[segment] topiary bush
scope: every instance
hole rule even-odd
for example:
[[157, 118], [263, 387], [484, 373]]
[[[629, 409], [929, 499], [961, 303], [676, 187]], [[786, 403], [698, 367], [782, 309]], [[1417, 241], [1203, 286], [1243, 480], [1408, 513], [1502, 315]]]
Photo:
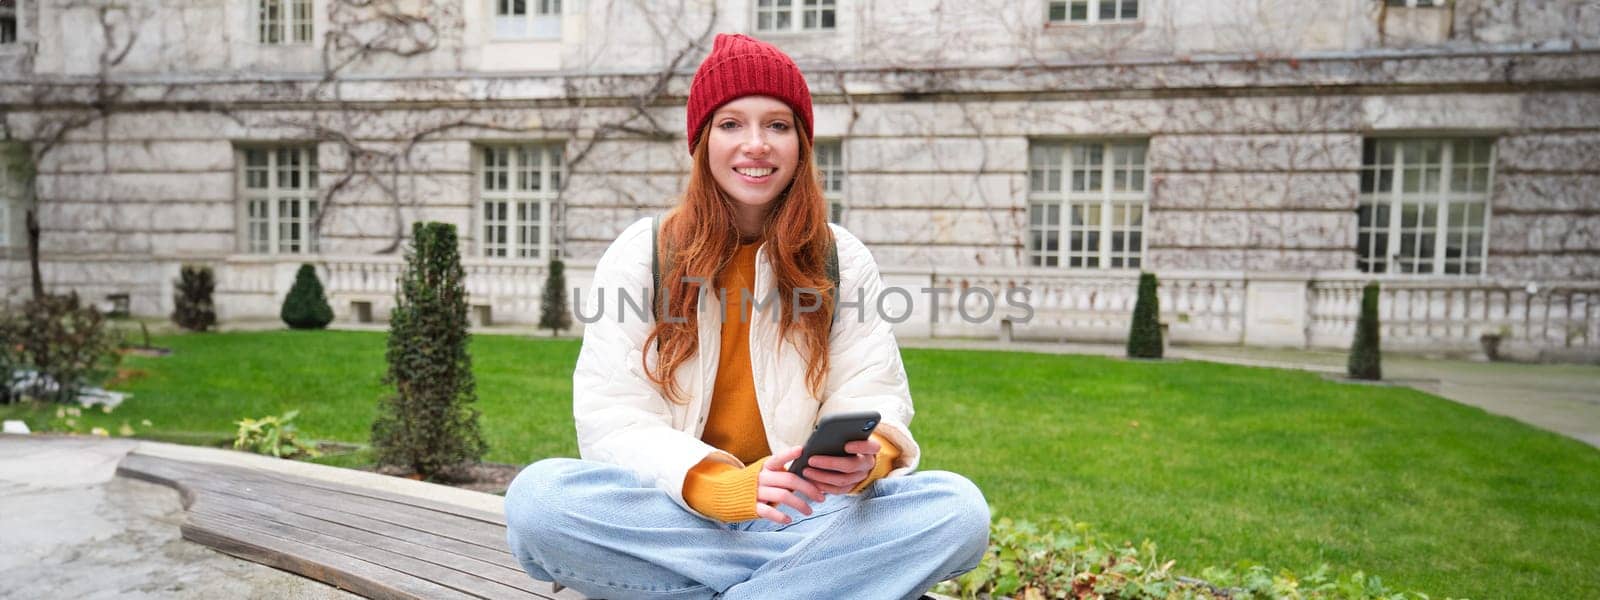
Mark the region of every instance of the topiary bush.
[[1378, 282], [1370, 282], [1363, 289], [1361, 309], [1347, 366], [1348, 376], [1354, 379], [1378, 380], [1382, 378], [1378, 308], [1380, 288]]
[[394, 387], [396, 392], [380, 401], [379, 414], [373, 425], [371, 441], [380, 464], [407, 468], [430, 480], [447, 469], [481, 459], [487, 448], [479, 430], [478, 411], [470, 406], [477, 399], [468, 348], [467, 300], [454, 225], [430, 222], [413, 224], [412, 242], [406, 252], [406, 265], [400, 279], [396, 305], [391, 314], [387, 354], [388, 370], [383, 382]]
[[552, 336], [571, 327], [571, 315], [568, 306], [565, 292], [564, 263], [558, 259], [552, 259], [549, 264], [549, 271], [542, 295], [541, 308], [540, 328], [551, 330]]
[[203, 265], [185, 265], [181, 268], [179, 278], [175, 281], [174, 310], [170, 318], [181, 328], [193, 331], [204, 332], [216, 325], [216, 318], [213, 296], [215, 285], [215, 278], [211, 268]]
[[285, 299], [280, 312], [281, 319], [292, 329], [324, 329], [333, 319], [333, 312], [326, 299], [323, 287], [312, 265], [303, 263], [297, 272], [295, 282]]
[[1159, 301], [1157, 295], [1157, 277], [1151, 273], [1141, 273], [1138, 290], [1127, 347], [1127, 356], [1131, 358], [1161, 358], [1163, 354], [1163, 345], [1159, 322]]

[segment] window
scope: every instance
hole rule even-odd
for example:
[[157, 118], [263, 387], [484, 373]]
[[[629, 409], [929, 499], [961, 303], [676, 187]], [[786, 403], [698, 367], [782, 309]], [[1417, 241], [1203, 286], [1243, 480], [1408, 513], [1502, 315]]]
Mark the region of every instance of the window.
[[1446, 0], [1386, 0], [1387, 6], [1394, 7], [1441, 7], [1445, 4]]
[[1143, 219], [1148, 203], [1145, 161], [1146, 144], [1142, 142], [1084, 143], [1037, 142], [1030, 148], [1029, 221], [1027, 254], [1031, 266], [1082, 268], [1140, 268], [1144, 249]]
[[263, 44], [304, 44], [312, 42], [313, 26], [311, 0], [259, 0], [258, 9], [258, 20], [259, 42]]
[[556, 204], [563, 177], [563, 153], [561, 145], [485, 146], [480, 151], [482, 236], [480, 244], [482, 256], [521, 258], [545, 260], [559, 256], [560, 212]]
[[836, 25], [836, 0], [758, 0], [756, 7], [756, 31], [761, 32], [785, 32], [834, 30]]
[[17, 42], [18, 32], [17, 0], [0, 0], [0, 44], [9, 44]]
[[315, 147], [292, 147], [288, 148], [249, 148], [241, 150], [242, 158], [246, 250], [251, 253], [278, 254], [316, 253], [320, 250], [316, 225], [318, 218], [318, 172]]
[[829, 205], [829, 222], [843, 224], [844, 200], [844, 166], [842, 144], [839, 140], [817, 141], [814, 146], [815, 152], [815, 162], [823, 193]]
[[1050, 0], [1047, 4], [1047, 19], [1049, 23], [1088, 23], [1111, 22], [1129, 22], [1139, 20], [1139, 0]]
[[1483, 139], [1369, 139], [1364, 141], [1360, 205], [1358, 211], [1358, 269], [1370, 273], [1473, 275], [1482, 274], [1487, 252], [1485, 236], [1492, 165], [1492, 141]]
[[562, 8], [560, 0], [494, 0], [494, 35], [498, 38], [534, 38], [557, 39], [561, 37], [561, 18]]
[[20, 186], [11, 175], [10, 170], [5, 162], [0, 162], [0, 248], [10, 247], [12, 231], [15, 226], [13, 216], [13, 205], [19, 202], [21, 195]]

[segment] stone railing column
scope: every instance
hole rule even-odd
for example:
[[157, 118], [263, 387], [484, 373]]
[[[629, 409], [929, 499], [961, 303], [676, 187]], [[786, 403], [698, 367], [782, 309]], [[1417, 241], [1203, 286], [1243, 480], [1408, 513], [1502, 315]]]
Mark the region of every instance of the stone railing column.
[[1244, 344], [1252, 346], [1306, 348], [1308, 344], [1309, 315], [1309, 277], [1302, 274], [1280, 273], [1248, 273], [1246, 277], [1246, 301], [1244, 315]]

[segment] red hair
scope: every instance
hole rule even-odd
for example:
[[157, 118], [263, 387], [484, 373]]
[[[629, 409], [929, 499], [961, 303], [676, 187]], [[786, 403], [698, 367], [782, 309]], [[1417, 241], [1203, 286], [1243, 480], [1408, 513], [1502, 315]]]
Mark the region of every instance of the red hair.
[[[734, 201], [716, 184], [710, 165], [707, 140], [711, 127], [702, 128], [693, 153], [693, 167], [687, 188], [678, 205], [662, 219], [657, 248], [664, 269], [660, 281], [667, 294], [664, 306], [658, 291], [655, 297], [658, 316], [669, 310], [671, 319], [658, 318], [645, 343], [657, 347], [657, 359], [653, 369], [646, 353], [644, 368], [650, 380], [661, 386], [670, 402], [686, 404], [677, 386], [676, 370], [698, 352], [698, 299], [702, 287], [715, 299], [714, 285], [737, 251], [740, 241], [734, 213]], [[811, 142], [803, 126], [794, 128], [800, 138], [797, 170], [789, 186], [772, 201], [761, 236], [775, 276], [780, 319], [779, 342], [791, 341], [806, 359], [806, 383], [813, 397], [820, 400], [828, 363], [828, 343], [835, 298], [825, 264], [829, 244], [834, 243], [827, 221], [827, 206], [815, 169]], [[817, 311], [800, 313], [794, 309], [798, 289], [816, 290], [821, 296], [797, 300], [805, 305], [821, 303]], [[753, 298], [764, 299], [765, 290], [752, 290]], [[696, 281], [684, 281], [685, 277], [701, 278]]]

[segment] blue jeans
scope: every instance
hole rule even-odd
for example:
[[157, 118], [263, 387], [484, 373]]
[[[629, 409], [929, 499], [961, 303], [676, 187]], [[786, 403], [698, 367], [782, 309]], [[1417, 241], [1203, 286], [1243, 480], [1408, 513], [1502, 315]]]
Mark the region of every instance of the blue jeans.
[[638, 479], [632, 471], [612, 465], [571, 459], [547, 459], [526, 467], [508, 489], [505, 500], [510, 551], [535, 579], [557, 582], [591, 597], [609, 600], [703, 598], [809, 599], [818, 598], [916, 598], [936, 583], [974, 569], [988, 546], [989, 509], [978, 487], [957, 474], [933, 471], [879, 480], [858, 496], [834, 495], [815, 505], [809, 518], [781, 506], [795, 521], [783, 526], [764, 519], [725, 524], [709, 521], [684, 510], [662, 491]]

